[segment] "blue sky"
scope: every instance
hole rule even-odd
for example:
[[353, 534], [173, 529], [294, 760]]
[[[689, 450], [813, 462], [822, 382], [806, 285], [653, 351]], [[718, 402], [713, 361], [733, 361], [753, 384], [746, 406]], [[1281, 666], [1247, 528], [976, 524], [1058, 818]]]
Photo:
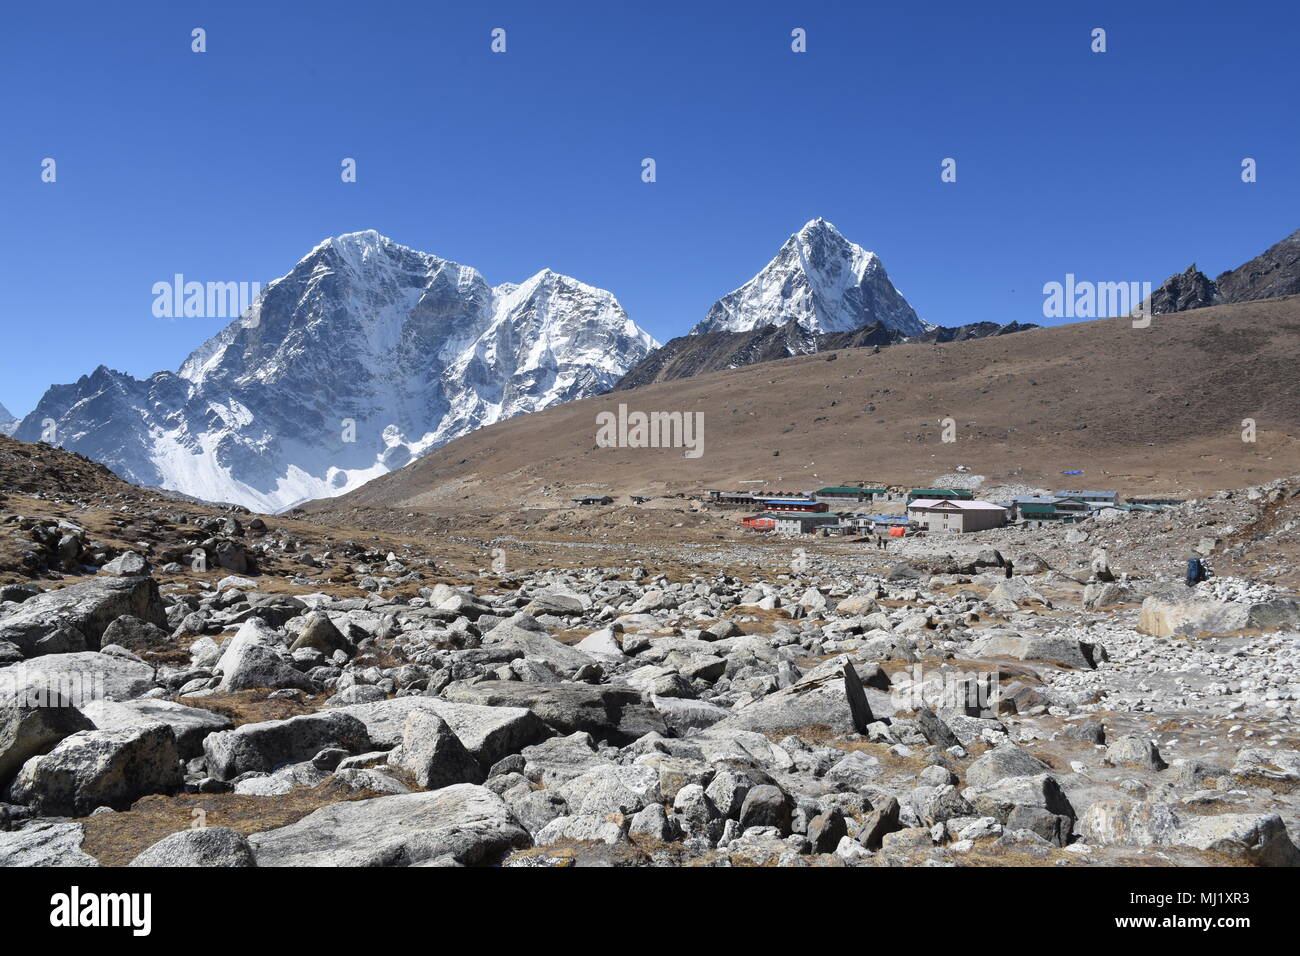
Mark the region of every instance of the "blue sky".
[[[1241, 263], [1300, 226], [1300, 91], [1295, 56], [1300, 11], [1295, 3], [797, 3], [480, 3], [380, 2], [11, 4], [0, 40], [0, 317], [0, 402], [23, 415], [50, 383], [71, 381], [102, 363], [142, 376], [178, 363], [224, 321], [153, 317], [151, 286], [179, 272], [199, 281], [270, 281], [327, 236], [372, 227], [402, 243], [477, 267], [491, 283], [520, 280], [546, 266], [615, 292], [632, 318], [661, 340], [686, 332], [717, 298], [747, 280], [803, 222], [821, 215], [882, 258], [892, 278], [922, 316], [937, 323], [1042, 321], [1042, 283], [1065, 278], [1158, 282], [1194, 261], [1211, 276]], [[358, 183], [340, 182], [341, 158], [357, 158]], [[939, 182], [942, 158], [957, 158], [958, 182]], [[194, 26], [208, 30], [208, 53], [189, 51]], [[58, 182], [40, 182], [42, 158], [58, 160]], [[1241, 183], [1240, 162], [1257, 159], [1259, 182]], [[1107, 29], [1107, 53], [1090, 52], [1092, 28]], [[489, 32], [507, 29], [507, 53], [491, 53]], [[790, 31], [806, 29], [808, 53], [791, 53]], [[656, 158], [658, 182], [640, 181], [642, 158]]]

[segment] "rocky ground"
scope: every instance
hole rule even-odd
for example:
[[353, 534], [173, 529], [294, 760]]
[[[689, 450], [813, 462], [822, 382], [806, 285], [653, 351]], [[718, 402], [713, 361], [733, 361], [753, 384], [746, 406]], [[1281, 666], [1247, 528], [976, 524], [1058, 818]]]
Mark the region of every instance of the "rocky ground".
[[[700, 515], [678, 543], [541, 533], [537, 523], [480, 539], [459, 528], [415, 536], [337, 528], [171, 501], [61, 461], [64, 486], [17, 480], [15, 458], [0, 458], [0, 861], [5, 865], [958, 865], [1295, 865], [1300, 862], [1300, 617], [1293, 572], [1300, 480], [1280, 481], [1109, 524], [909, 540], [887, 552], [841, 539], [784, 539], [734, 532], [734, 515]], [[1176, 578], [1184, 557], [1201, 552], [1218, 575], [1192, 589]]]

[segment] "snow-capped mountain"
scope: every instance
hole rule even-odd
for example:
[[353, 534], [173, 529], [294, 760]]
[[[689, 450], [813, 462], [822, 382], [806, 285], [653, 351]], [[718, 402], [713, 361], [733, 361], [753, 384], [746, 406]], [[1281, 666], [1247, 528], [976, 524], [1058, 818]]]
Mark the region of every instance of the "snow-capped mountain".
[[19, 419], [7, 410], [3, 404], [0, 404], [0, 434], [8, 435], [12, 435], [18, 425]]
[[888, 328], [910, 336], [922, 333], [933, 327], [921, 320], [891, 282], [878, 256], [845, 239], [832, 224], [820, 218], [809, 222], [785, 242], [774, 259], [750, 281], [717, 301], [691, 333], [750, 331], [771, 325], [782, 326], [792, 319], [811, 333], [855, 331], [878, 321]]
[[269, 284], [249, 311], [194, 351], [175, 373], [162, 371], [142, 381], [102, 366], [74, 384], [52, 387], [18, 427], [16, 437], [35, 442], [52, 433], [56, 443], [102, 462], [128, 480], [209, 500], [239, 503], [260, 511], [277, 511], [306, 499], [339, 494], [405, 464], [423, 452], [489, 423], [607, 390], [658, 343], [630, 320], [612, 294], [545, 269], [520, 284], [489, 285], [477, 270], [397, 244], [372, 230], [332, 238], [318, 245], [284, 277]]

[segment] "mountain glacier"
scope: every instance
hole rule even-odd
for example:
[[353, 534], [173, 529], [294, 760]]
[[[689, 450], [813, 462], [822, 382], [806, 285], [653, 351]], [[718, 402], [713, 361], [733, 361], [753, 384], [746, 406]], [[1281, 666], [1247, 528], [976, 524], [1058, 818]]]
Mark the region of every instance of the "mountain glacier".
[[55, 443], [102, 462], [127, 480], [270, 513], [307, 499], [341, 494], [473, 429], [516, 415], [605, 391], [658, 344], [630, 320], [612, 294], [545, 269], [520, 284], [489, 285], [477, 270], [399, 245], [372, 230], [327, 239], [266, 290], [246, 313], [193, 352], [175, 373], [163, 371], [143, 380], [102, 367], [72, 384], [51, 387], [17, 429], [16, 438], [33, 442], [53, 436]]
[[875, 322], [906, 335], [922, 334], [933, 327], [921, 320], [891, 282], [878, 256], [845, 239], [832, 224], [818, 217], [789, 238], [768, 265], [744, 285], [718, 300], [690, 333], [750, 331], [772, 325], [783, 326], [792, 320], [810, 333], [853, 332]]
[[11, 435], [17, 427], [19, 420], [5, 408], [3, 404], [0, 404], [0, 434]]

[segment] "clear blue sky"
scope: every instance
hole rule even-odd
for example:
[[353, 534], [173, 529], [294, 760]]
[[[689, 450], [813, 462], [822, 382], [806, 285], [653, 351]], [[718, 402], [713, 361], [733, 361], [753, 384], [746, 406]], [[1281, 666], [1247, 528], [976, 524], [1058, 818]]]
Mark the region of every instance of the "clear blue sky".
[[[142, 376], [178, 363], [224, 321], [154, 318], [150, 286], [179, 272], [199, 281], [266, 281], [282, 274], [324, 237], [365, 228], [480, 269], [491, 283], [519, 280], [546, 266], [615, 292], [632, 318], [662, 340], [687, 331], [717, 298], [748, 279], [804, 221], [821, 215], [882, 258], [892, 278], [922, 316], [937, 323], [1041, 321], [1042, 285], [1072, 272], [1084, 279], [1158, 282], [1194, 260], [1213, 277], [1300, 227], [1300, 81], [1297, 3], [831, 2], [472, 3], [432, 2], [222, 3], [9, 4], [0, 38], [0, 316], [0, 402], [23, 415], [50, 383], [70, 381], [101, 363]], [[358, 159], [359, 183], [340, 182], [342, 157]], [[1091, 28], [1108, 30], [1108, 53], [1089, 52]], [[489, 52], [491, 28], [507, 29], [508, 53]], [[957, 158], [958, 183], [940, 183], [939, 162]], [[208, 53], [190, 53], [190, 30], [207, 29]], [[1240, 161], [1258, 159], [1259, 182], [1241, 183]], [[808, 53], [789, 51], [793, 27], [807, 29]], [[40, 161], [57, 159], [58, 183], [40, 182]], [[640, 161], [655, 157], [659, 182], [641, 183]]]

